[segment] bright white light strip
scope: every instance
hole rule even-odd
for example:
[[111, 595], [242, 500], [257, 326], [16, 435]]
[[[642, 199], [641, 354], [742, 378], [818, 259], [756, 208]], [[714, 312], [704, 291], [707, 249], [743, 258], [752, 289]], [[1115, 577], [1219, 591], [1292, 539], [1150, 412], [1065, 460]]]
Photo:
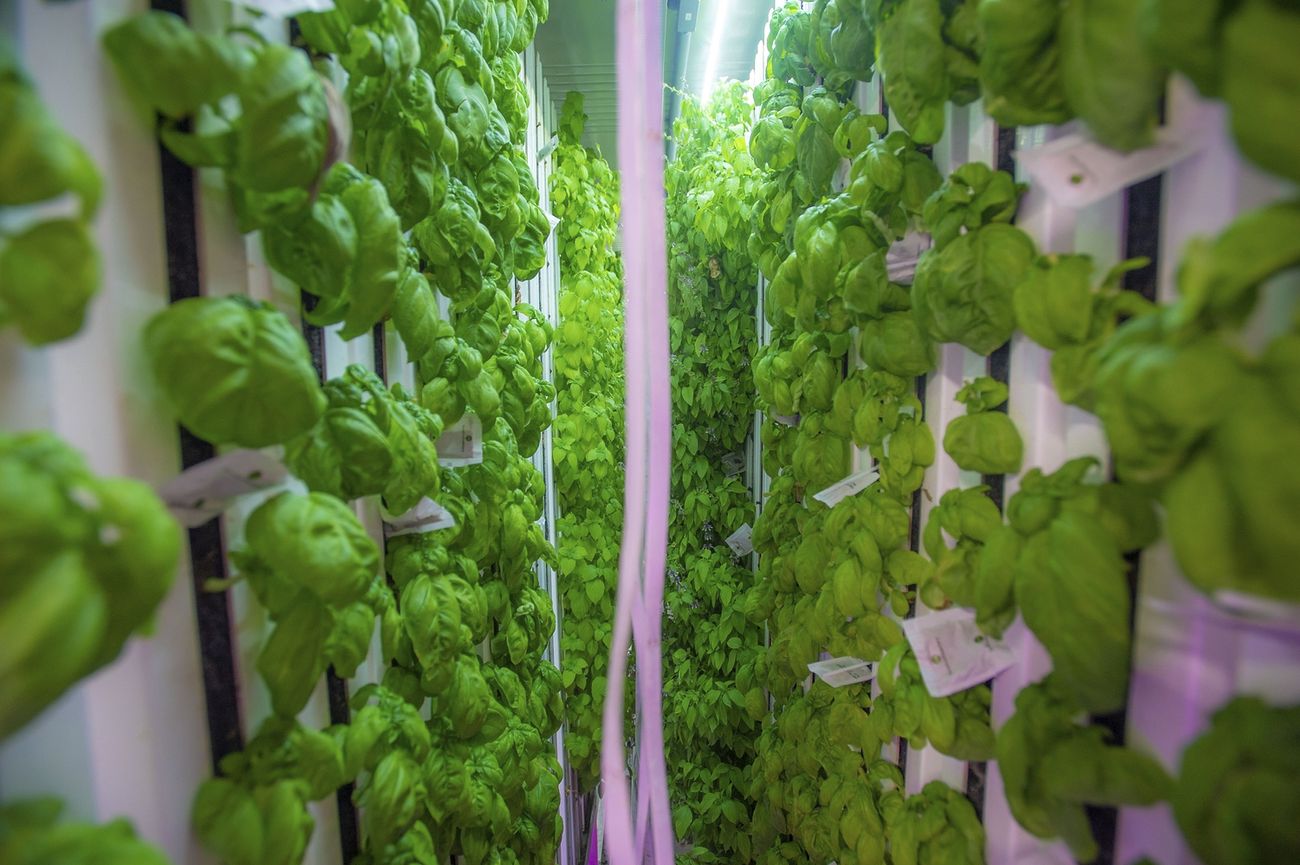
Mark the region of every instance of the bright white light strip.
[[719, 0], [716, 6], [716, 12], [712, 24], [708, 53], [705, 66], [705, 75], [701, 84], [699, 102], [704, 103], [709, 99], [717, 81], [717, 70], [725, 21], [729, 16], [731, 0]]

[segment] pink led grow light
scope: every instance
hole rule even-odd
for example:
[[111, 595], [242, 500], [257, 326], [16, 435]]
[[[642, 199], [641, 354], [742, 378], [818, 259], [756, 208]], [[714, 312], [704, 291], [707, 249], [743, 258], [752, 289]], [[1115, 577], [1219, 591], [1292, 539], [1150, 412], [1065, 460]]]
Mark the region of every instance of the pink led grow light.
[[[671, 409], [668, 367], [667, 278], [663, 177], [662, 72], [660, 55], [661, 9], [653, 0], [619, 0], [617, 23], [619, 149], [625, 289], [626, 424], [626, 466], [624, 527], [607, 689], [603, 714], [602, 774], [604, 790], [606, 848], [612, 865], [671, 865], [674, 851], [663, 748], [661, 630], [667, 536], [671, 430]], [[635, 816], [624, 746], [624, 707], [622, 682], [626, 680], [629, 648], [634, 642], [637, 660], [638, 760]]]

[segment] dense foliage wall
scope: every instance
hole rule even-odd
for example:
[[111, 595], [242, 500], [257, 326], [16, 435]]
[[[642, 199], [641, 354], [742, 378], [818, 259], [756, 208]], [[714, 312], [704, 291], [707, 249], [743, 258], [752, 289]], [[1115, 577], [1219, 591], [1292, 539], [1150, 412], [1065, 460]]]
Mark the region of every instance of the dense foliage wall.
[[[173, 175], [194, 184], [183, 165], [214, 170], [231, 196], [223, 217], [254, 236], [301, 311], [303, 328], [281, 309], [240, 296], [204, 296], [193, 269], [172, 260], [172, 304], [151, 320], [139, 341], [162, 410], [182, 425], [188, 463], [213, 456], [215, 446], [259, 448], [280, 444], [294, 481], [225, 526], [237, 545], [226, 576], [221, 526], [213, 519], [189, 537], [213, 542], [194, 570], [204, 593], [247, 587], [270, 631], [253, 663], [269, 697], [270, 713], [244, 741], [234, 680], [207, 684], [233, 704], [207, 707], [237, 725], [211, 748], [217, 775], [200, 786], [193, 804], [193, 833], [216, 858], [234, 864], [302, 862], [315, 828], [309, 804], [337, 797], [345, 860], [370, 863], [553, 862], [560, 839], [559, 765], [549, 739], [563, 719], [563, 687], [558, 669], [545, 657], [555, 625], [550, 598], [537, 586], [537, 564], [555, 559], [540, 524], [545, 481], [531, 459], [551, 421], [552, 388], [541, 368], [553, 331], [539, 311], [515, 300], [515, 283], [539, 273], [550, 228], [524, 149], [529, 98], [519, 60], [548, 9], [546, 3], [412, 2], [350, 3], [297, 18], [295, 47], [243, 28], [201, 33], [175, 15], [150, 11], [108, 29], [104, 47], [126, 91], [154, 119]], [[41, 576], [39, 591], [4, 595], [0, 617], [12, 627], [1, 666], [31, 678], [6, 678], [2, 736], [25, 724], [75, 679], [114, 658], [164, 593], [179, 548], [177, 528], [144, 485], [91, 477], [76, 455], [47, 435], [0, 436], [3, 523], [25, 543], [6, 542], [4, 571]], [[0, 100], [23, 109], [0, 124], [3, 171], [29, 175], [26, 191], [2, 178], [7, 204], [39, 201], [68, 189], [83, 195], [90, 215], [98, 186], [82, 152], [44, 118], [7, 55], [0, 57]], [[54, 261], [84, 250], [81, 220], [67, 220], [39, 243], [0, 246], [5, 288], [23, 301], [16, 322], [33, 343], [63, 338], [79, 328], [90, 280], [50, 281]], [[32, 862], [85, 854], [107, 861], [157, 861], [122, 828], [55, 827], [56, 809], [43, 804], [0, 809], [0, 860]], [[413, 368], [407, 389], [357, 365], [325, 380], [321, 328], [347, 340], [382, 332], [393, 325]], [[437, 441], [471, 415], [481, 427], [481, 463], [440, 466]], [[328, 672], [332, 724], [322, 731], [299, 717]], [[23, 500], [70, 512], [37, 517], [69, 530], [48, 537], [13, 515]], [[374, 537], [358, 518], [358, 499], [387, 513], [389, 537]], [[60, 320], [27, 319], [28, 301], [44, 288]], [[330, 102], [337, 87], [352, 119], [350, 148]], [[380, 681], [346, 684], [375, 652]], [[72, 606], [56, 619], [40, 612], [38, 594]], [[233, 658], [205, 658], [205, 675], [230, 675]], [[167, 246], [174, 255], [197, 256], [194, 235]], [[31, 652], [40, 645], [67, 645], [64, 655]], [[208, 652], [230, 647], [228, 626]]]
[[[772, 335], [755, 363], [754, 377], [764, 411], [764, 467], [773, 480], [754, 534], [761, 567], [750, 610], [768, 622], [771, 643], [761, 666], [775, 708], [761, 735], [751, 780], [756, 841], [764, 862], [799, 861], [804, 857], [864, 863], [884, 861], [886, 845], [899, 849], [920, 820], [943, 820], [942, 843], [968, 852], [952, 861], [982, 861], [983, 835], [970, 803], [945, 787], [903, 801], [901, 770], [883, 756], [897, 735], [909, 735], [918, 746], [933, 732], [936, 746], [957, 750], [955, 701], [929, 699], [921, 689], [888, 688], [873, 701], [870, 684], [833, 688], [818, 678], [805, 688], [808, 665], [825, 653], [874, 661], [908, 650], [894, 617], [908, 614], [915, 584], [931, 565], [909, 547], [912, 500], [936, 451], [914, 394], [913, 379], [935, 365], [934, 347], [914, 322], [908, 291], [887, 279], [884, 254], [892, 242], [919, 224], [923, 203], [940, 184], [939, 172], [903, 131], [885, 135], [884, 117], [863, 114], [850, 105], [851, 79], [832, 89], [817, 83], [802, 42], [788, 28], [809, 25], [808, 15], [786, 8], [772, 17], [769, 76], [755, 91], [760, 114], [749, 146], [765, 176], [750, 245], [767, 279], [764, 310]], [[829, 509], [811, 496], [852, 473], [854, 445], [868, 449], [880, 467], [880, 481]], [[992, 756], [986, 699], [963, 726], [962, 750], [973, 738], [971, 757]], [[844, 159], [852, 165], [842, 186], [835, 175]]]
[[[1228, 483], [1218, 467], [1239, 436], [1219, 410], [1186, 414], [1166, 399], [1204, 375], [1199, 393], [1263, 394], [1294, 338], [1294, 323], [1277, 320], [1243, 352], [1242, 326], [1257, 308], [1259, 277], [1294, 264], [1293, 245], [1243, 274], [1240, 245], [1294, 221], [1294, 205], [1277, 204], [1243, 217], [1215, 240], [1192, 245], [1178, 278], [1179, 298], [1162, 306], [1126, 287], [1125, 274], [1146, 262], [1125, 261], [1106, 273], [1086, 254], [1045, 255], [1014, 221], [1023, 188], [1006, 172], [972, 161], [943, 176], [931, 158], [950, 108], [979, 98], [999, 125], [1058, 123], [1077, 117], [1103, 145], [1127, 152], [1152, 143], [1169, 63], [1233, 105], [1233, 133], [1245, 154], [1291, 177], [1298, 162], [1277, 159], [1282, 141], [1261, 148], [1260, 105], [1204, 65], [1267, 39], [1259, 26], [1296, 18], [1265, 2], [1234, 15], [1226, 37], [1174, 28], [1171, 4], [1044, 4], [919, 0], [861, 5], [824, 0], [809, 9], [787, 3], [770, 18], [750, 151], [764, 175], [750, 248], [767, 282], [763, 308], [772, 334], [754, 364], [771, 488], [755, 531], [760, 580], [748, 608], [768, 623], [771, 644], [760, 666], [775, 707], [760, 737], [752, 778], [755, 847], [764, 862], [984, 862], [984, 836], [973, 802], [938, 780], [908, 795], [901, 764], [921, 748], [973, 762], [996, 759], [1011, 816], [1034, 837], [1060, 840], [1080, 862], [1100, 855], [1089, 807], [1151, 804], [1168, 798], [1191, 845], [1208, 859], [1281, 841], [1282, 822], [1254, 826], [1249, 843], [1202, 831], [1189, 816], [1203, 805], [1203, 747], [1192, 745], [1177, 780], [1149, 754], [1116, 743], [1110, 725], [1130, 700], [1133, 596], [1129, 563], [1164, 532], [1189, 580], [1208, 593], [1249, 584], [1261, 597], [1292, 597], [1266, 564], [1290, 542], [1255, 532], [1246, 548], [1192, 515], [1190, 491], [1211, 483], [1227, 500], [1274, 499], [1290, 484], [1276, 477]], [[997, 637], [1019, 618], [1050, 657], [1051, 673], [1024, 686], [995, 736], [986, 684], [934, 698], [897, 621], [928, 609], [967, 608], [984, 634]], [[1060, 401], [1096, 414], [1116, 464], [1110, 477], [1092, 455], [1043, 466], [1028, 465], [1021, 434], [1006, 412], [1005, 346], [1017, 332], [1051, 351], [1051, 378]], [[969, 353], [982, 369], [954, 393], [966, 413], [932, 432], [925, 380], [950, 348]], [[805, 685], [809, 664], [825, 653], [876, 662], [874, 686]], [[1295, 723], [1291, 714], [1241, 700], [1214, 722], [1227, 730], [1248, 716], [1278, 732]], [[874, 465], [878, 481], [829, 507], [811, 496], [854, 471]], [[929, 465], [951, 459], [962, 482], [918, 498]], [[860, 112], [851, 98], [874, 75], [889, 117]], [[918, 236], [927, 236], [913, 275], [896, 266]], [[1018, 490], [1002, 510], [1003, 474], [1016, 476]], [[1272, 409], [1283, 429], [1300, 429], [1279, 403]]]
[[[727, 85], [706, 108], [686, 103], [669, 180], [675, 459], [665, 681], [674, 824], [700, 862], [981, 863], [986, 853], [977, 791], [908, 783], [921, 754], [996, 764], [1003, 804], [1024, 831], [1088, 862], [1104, 854], [1093, 820], [1097, 808], [1166, 803], [1192, 852], [1205, 863], [1300, 862], [1295, 830], [1298, 708], [1271, 668], [1247, 684], [1267, 696], [1192, 707], [1198, 727], [1163, 764], [1117, 738], [1114, 717], [1142, 695], [1132, 680], [1135, 559], [1158, 538], [1181, 570], [1173, 602], [1234, 642], [1293, 641], [1300, 490], [1300, 335], [1293, 284], [1273, 277], [1300, 264], [1300, 204], [1275, 200], [1188, 246], [1166, 293], [1132, 291], [1140, 260], [1116, 264], [1036, 239], [1017, 219], [1024, 188], [1004, 169], [934, 160], [955, 105], [980, 104], [1001, 131], [1077, 120], [1103, 146], [1131, 152], [1155, 143], [1171, 79], [1228, 109], [1210, 120], [1248, 161], [1297, 182], [1295, 4], [1185, 0], [823, 0], [778, 8], [765, 41], [766, 79], [752, 91]], [[117, 374], [150, 380], [108, 398], [173, 420], [186, 467], [226, 450], [280, 448], [293, 479], [195, 527], [188, 536], [200, 627], [213, 775], [194, 796], [191, 834], [212, 856], [231, 864], [298, 863], [320, 839], [319, 814], [336, 812], [344, 858], [361, 863], [549, 863], [559, 841], [559, 766], [547, 742], [567, 708], [580, 787], [594, 786], [621, 509], [621, 333], [615, 177], [599, 156], [581, 148], [581, 106], [566, 110], [553, 191], [566, 273], [559, 333], [514, 293], [542, 264], [549, 228], [523, 148], [528, 107], [517, 59], [548, 12], [546, 0], [343, 0], [286, 24], [217, 7], [251, 26], [202, 32], [157, 11], [109, 26], [103, 48], [123, 90], [102, 103], [139, 106], [162, 144], [170, 305], [138, 330], [137, 294], [110, 315]], [[183, 536], [150, 484], [103, 475], [50, 431], [0, 435], [0, 738], [32, 730], [71, 686], [113, 663], [154, 618], [172, 587]], [[102, 180], [7, 49], [0, 54], [0, 328], [31, 347], [71, 342], [122, 273], [100, 274], [101, 263], [136, 254], [91, 243], [92, 220], [130, 181]], [[1026, 682], [995, 727], [985, 684], [934, 697], [898, 622], [939, 610], [969, 611], [984, 640], [1021, 622], [1052, 669]], [[0, 862], [162, 862], [126, 825], [61, 824], [55, 803], [0, 806]], [[1034, 384], [1060, 415], [1094, 416], [1106, 453], [1043, 462], [1006, 413], [1008, 342], [1041, 363]], [[725, 465], [745, 441], [751, 407], [761, 408], [768, 497], [753, 529], [760, 567], [753, 576], [719, 542], [752, 514], [749, 489]], [[214, 258], [195, 235], [202, 215], [278, 274], [257, 300], [201, 282]], [[327, 370], [320, 344], [382, 338], [395, 330], [413, 387], [387, 383], [384, 366]], [[558, 403], [555, 457], [564, 514], [558, 555], [539, 526], [544, 483], [532, 460]], [[944, 408], [924, 401], [942, 358], [955, 354], [980, 371], [950, 390], [964, 413], [937, 429]], [[556, 622], [534, 571], [545, 560], [560, 570], [566, 618], [564, 674], [544, 657]], [[806, 674], [823, 653], [874, 661], [875, 684], [834, 689]], [[440, 465], [437, 441], [471, 416], [483, 426], [481, 464]], [[830, 506], [813, 494], [870, 462], [879, 480]], [[752, 287], [761, 273], [768, 341], [755, 352]], [[1212, 694], [1237, 694], [1205, 673], [1199, 655], [1185, 678]], [[260, 630], [234, 653], [236, 607]], [[543, 379], [541, 357], [555, 338], [558, 393]], [[403, 535], [397, 523], [437, 504], [442, 513]], [[869, 78], [882, 96], [867, 112], [852, 104]], [[52, 380], [97, 377], [63, 358]], [[329, 725], [309, 717], [315, 693], [329, 695]], [[923, 486], [947, 462], [959, 483]], [[131, 417], [103, 437], [141, 433]], [[914, 270], [897, 264], [924, 237]]]
[[753, 684], [753, 665], [762, 641], [761, 629], [746, 618], [740, 601], [754, 581], [746, 557], [738, 562], [723, 540], [754, 519], [753, 498], [745, 477], [746, 445], [754, 418], [749, 365], [756, 346], [756, 267], [745, 249], [759, 176], [745, 145], [754, 108], [747, 88], [735, 82], [722, 87], [704, 107], [687, 96], [673, 130], [677, 154], [668, 167], [670, 349], [673, 402], [673, 464], [664, 632], [665, 682], [665, 726], [671, 802], [677, 834], [692, 844], [694, 862], [745, 862], [751, 855], [749, 816], [752, 809], [745, 782], [764, 701]]
[[618, 222], [618, 178], [600, 154], [581, 145], [584, 117], [580, 92], [566, 96], [550, 185], [561, 265], [560, 318], [554, 353], [557, 395], [557, 416], [553, 436], [556, 493], [559, 512], [557, 541], [562, 609], [561, 648], [567, 699], [566, 750], [582, 790], [592, 790], [600, 776], [601, 724], [622, 526], [623, 502], [623, 299], [620, 261], [614, 249]]

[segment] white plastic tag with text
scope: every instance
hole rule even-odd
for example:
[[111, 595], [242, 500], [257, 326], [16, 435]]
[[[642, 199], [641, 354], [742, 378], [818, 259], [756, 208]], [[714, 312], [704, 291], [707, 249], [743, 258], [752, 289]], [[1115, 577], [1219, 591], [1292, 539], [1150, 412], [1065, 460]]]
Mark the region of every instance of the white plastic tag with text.
[[834, 507], [838, 502], [867, 488], [878, 480], [880, 474], [874, 469], [868, 469], [847, 477], [815, 494], [813, 498], [824, 503], [829, 507]]
[[753, 551], [752, 534], [752, 528], [747, 522], [725, 539], [725, 541], [735, 557], [741, 557], [749, 554]]
[[259, 450], [239, 449], [222, 454], [191, 467], [163, 485], [159, 491], [160, 497], [173, 515], [187, 528], [194, 528], [204, 524], [227, 509], [235, 498], [275, 486], [283, 482], [289, 473], [278, 458]]
[[874, 664], [860, 659], [845, 656], [814, 662], [807, 665], [810, 672], [834, 688], [867, 681], [874, 677]]
[[393, 516], [386, 511], [382, 511], [385, 537], [396, 537], [409, 534], [426, 533], [456, 526], [456, 521], [452, 514], [436, 502], [426, 497], [401, 516]]
[[944, 697], [967, 689], [990, 679], [1014, 664], [1017, 658], [1015, 651], [1003, 641], [984, 634], [976, 625], [974, 611], [955, 607], [902, 621], [902, 628], [917, 660], [927, 689], [932, 697]]
[[458, 467], [482, 463], [483, 457], [482, 424], [477, 415], [467, 413], [455, 424], [445, 431], [436, 442], [439, 464], [451, 467]]
[[889, 281], [898, 284], [909, 285], [913, 282], [916, 269], [920, 256], [933, 245], [932, 236], [923, 232], [909, 232], [902, 238], [892, 244], [886, 254], [886, 268]]
[[288, 18], [304, 12], [324, 12], [333, 10], [335, 6], [334, 0], [232, 0], [232, 4], [261, 12], [266, 15], [277, 18]]
[[1158, 174], [1204, 147], [1208, 136], [1200, 130], [1163, 127], [1157, 130], [1154, 145], [1128, 153], [1112, 150], [1082, 134], [1071, 134], [1034, 148], [1016, 152], [1016, 160], [1025, 169], [1034, 185], [1043, 187], [1054, 202], [1068, 208], [1079, 209], [1101, 200], [1137, 182]]

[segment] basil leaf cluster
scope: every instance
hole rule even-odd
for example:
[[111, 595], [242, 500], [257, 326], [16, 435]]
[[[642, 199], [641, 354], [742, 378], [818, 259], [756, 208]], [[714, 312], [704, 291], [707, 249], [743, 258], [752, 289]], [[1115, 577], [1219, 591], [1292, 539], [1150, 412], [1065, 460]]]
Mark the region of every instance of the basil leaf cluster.
[[10, 208], [47, 203], [68, 195], [77, 198], [78, 206], [74, 217], [18, 219], [17, 227], [9, 224], [0, 242], [0, 328], [14, 325], [28, 343], [42, 345], [66, 339], [81, 330], [90, 300], [100, 287], [100, 258], [89, 227], [98, 208], [103, 180], [83, 147], [57, 124], [5, 41], [0, 41], [0, 217]]
[[564, 100], [549, 192], [558, 224], [555, 230], [560, 264], [559, 323], [554, 335], [556, 418], [551, 440], [557, 510], [557, 555], [561, 613], [566, 624], [560, 636], [567, 715], [566, 752], [580, 789], [591, 790], [599, 783], [603, 701], [609, 684], [606, 677], [623, 513], [624, 385], [622, 262], [615, 250], [618, 227], [618, 177], [600, 153], [581, 144], [586, 118], [582, 93], [573, 91]]
[[147, 631], [153, 615], [172, 584], [180, 553], [180, 534], [176, 524], [150, 487], [133, 479], [100, 477], [91, 472], [80, 454], [49, 432], [0, 434], [0, 569], [6, 588], [0, 603], [0, 620], [8, 634], [0, 652], [0, 741], [24, 727], [76, 682], [114, 660], [132, 635]]

